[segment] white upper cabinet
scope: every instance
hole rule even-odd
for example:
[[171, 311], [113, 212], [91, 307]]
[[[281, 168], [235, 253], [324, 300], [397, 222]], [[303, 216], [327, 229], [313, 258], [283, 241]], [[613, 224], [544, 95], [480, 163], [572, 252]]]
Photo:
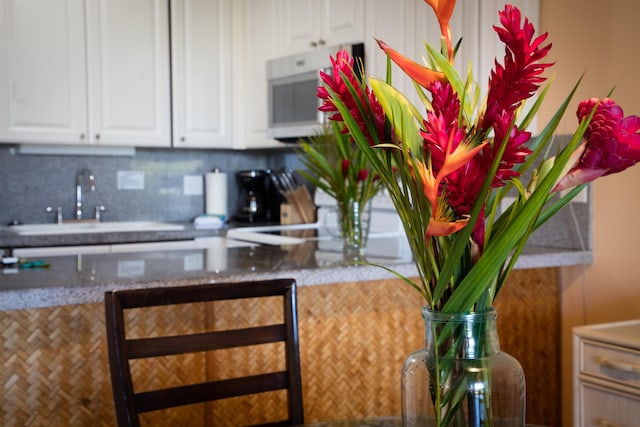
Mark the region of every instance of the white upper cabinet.
[[267, 137], [268, 110], [267, 101], [266, 61], [280, 55], [279, 43], [276, 37], [277, 29], [280, 25], [279, 11], [275, 4], [280, 0], [233, 0], [232, 4], [233, 26], [231, 34], [233, 57], [232, 62], [233, 108], [233, 142], [229, 148], [240, 149], [274, 147], [282, 144]]
[[0, 103], [0, 142], [55, 144], [94, 144], [119, 146], [170, 146], [170, 113], [168, 0], [139, 0], [135, 2], [124, 0], [43, 0], [38, 1], [0, 0], [0, 96], [5, 102]]
[[281, 32], [282, 54], [286, 55], [299, 53], [324, 45], [330, 46], [345, 43], [362, 41], [364, 34], [364, 0], [280, 0], [279, 5], [282, 19]]
[[87, 55], [90, 141], [106, 145], [169, 146], [171, 141], [169, 35], [168, 0], [87, 0]]
[[18, 0], [0, 0], [0, 101], [0, 140], [4, 142], [28, 142], [45, 143], [78, 142], [87, 139], [85, 47], [83, 0], [52, 0], [40, 1], [36, 7], [30, 2]]
[[231, 144], [231, 17], [231, 0], [172, 0], [171, 8], [172, 87], [173, 91], [172, 107], [173, 115], [173, 146], [177, 148], [229, 148]]

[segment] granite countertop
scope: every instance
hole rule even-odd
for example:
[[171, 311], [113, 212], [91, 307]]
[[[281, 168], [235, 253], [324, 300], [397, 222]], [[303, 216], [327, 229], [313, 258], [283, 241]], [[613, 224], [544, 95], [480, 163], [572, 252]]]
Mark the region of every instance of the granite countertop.
[[38, 247], [78, 245], [86, 245], [120, 243], [148, 242], [157, 241], [170, 241], [192, 239], [197, 237], [214, 236], [220, 235], [223, 231], [214, 229], [195, 229], [191, 223], [175, 223], [182, 226], [183, 230], [169, 230], [149, 232], [147, 231], [131, 231], [125, 232], [64, 234], [50, 235], [34, 235], [22, 236], [12, 231], [10, 227], [0, 227], [0, 249], [7, 248]]
[[[391, 273], [377, 266], [350, 263], [343, 259], [338, 241], [323, 239], [311, 239], [301, 244], [291, 245], [260, 245], [238, 242], [229, 245], [223, 230], [201, 231], [188, 227], [182, 232], [130, 233], [126, 236], [106, 235], [75, 235], [36, 237], [13, 237], [7, 241], [0, 230], [0, 246], [5, 248], [8, 241], [18, 243], [15, 247], [43, 246], [88, 245], [89, 253], [48, 256], [38, 256], [37, 260], [47, 263], [50, 267], [41, 269], [29, 269], [5, 268], [0, 275], [0, 311], [65, 305], [102, 302], [105, 291], [116, 289], [264, 279], [282, 277], [293, 277], [302, 286], [394, 278]], [[367, 261], [390, 268], [407, 277], [417, 277], [417, 272], [404, 238], [396, 235], [372, 235], [367, 248]], [[592, 252], [558, 248], [531, 246], [525, 249], [515, 268], [522, 269], [588, 264], [592, 262]], [[166, 243], [171, 240], [180, 240], [183, 242]], [[144, 242], [163, 242], [150, 244]]]

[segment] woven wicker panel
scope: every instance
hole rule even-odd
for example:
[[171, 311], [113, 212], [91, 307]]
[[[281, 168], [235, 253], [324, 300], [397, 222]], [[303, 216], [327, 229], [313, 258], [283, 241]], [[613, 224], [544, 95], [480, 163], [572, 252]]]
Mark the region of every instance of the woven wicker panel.
[[400, 414], [400, 375], [402, 363], [408, 354], [422, 345], [424, 338], [420, 309], [422, 302], [419, 296], [404, 284], [395, 280], [386, 282], [364, 282], [316, 287], [304, 287], [299, 289], [299, 318], [304, 401], [306, 422], [396, 414]]
[[2, 343], [0, 379], [2, 383], [0, 417], [1, 426], [114, 426], [113, 407], [104, 338], [105, 333], [103, 308], [101, 304], [5, 312], [0, 313], [0, 329], [2, 333]]
[[[420, 297], [399, 280], [298, 287], [299, 330], [305, 416], [305, 422], [400, 414], [400, 370], [406, 355], [423, 345], [424, 336]], [[106, 349], [103, 304], [88, 305], [4, 312], [0, 313], [1, 371], [0, 426], [115, 426], [115, 421]], [[498, 300], [498, 326], [503, 349], [516, 357], [524, 367], [527, 380], [527, 422], [553, 426], [560, 426], [559, 323], [559, 296], [555, 269], [515, 271]], [[142, 323], [135, 315], [131, 332], [143, 334], [161, 328], [177, 331], [190, 326], [202, 327], [215, 328], [272, 318], [282, 308], [266, 304], [253, 306], [227, 305], [208, 309], [205, 317], [199, 309], [178, 310], [174, 315], [158, 313], [154, 318]], [[169, 413], [144, 415], [143, 420], [147, 426], [183, 425], [214, 425], [209, 420], [218, 416], [215, 425], [235, 426], [259, 421], [249, 409], [261, 412], [257, 401], [230, 400], [220, 405], [196, 405], [176, 409]], [[253, 353], [194, 359], [182, 362], [182, 379], [198, 381], [205, 371], [210, 378], [249, 366], [265, 365], [272, 369], [281, 369], [274, 349], [264, 347]], [[141, 366], [133, 368], [135, 372], [150, 383], [169, 381]], [[285, 397], [281, 393], [266, 405], [278, 408]]]
[[561, 362], [560, 353], [561, 331], [560, 290], [558, 284], [558, 273], [556, 269], [533, 270], [517, 271], [509, 277], [509, 281], [500, 292], [495, 304], [498, 316], [498, 326], [501, 348], [516, 358], [521, 364], [525, 372], [527, 391], [527, 422], [531, 424], [550, 426], [560, 426], [562, 409], [561, 404]]

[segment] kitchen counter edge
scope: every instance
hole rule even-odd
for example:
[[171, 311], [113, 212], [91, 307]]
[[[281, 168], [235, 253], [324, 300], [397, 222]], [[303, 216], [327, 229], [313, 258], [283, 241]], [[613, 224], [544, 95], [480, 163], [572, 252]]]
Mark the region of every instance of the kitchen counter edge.
[[[262, 272], [250, 272], [225, 275], [217, 274], [210, 274], [182, 279], [146, 280], [142, 279], [115, 281], [111, 283], [94, 283], [78, 286], [21, 289], [21, 290], [0, 290], [0, 311], [5, 311], [102, 302], [105, 292], [120, 289], [179, 286], [208, 283], [243, 281], [290, 277], [295, 278], [298, 286], [326, 285], [350, 282], [361, 282], [396, 278], [393, 274], [378, 266], [366, 265], [336, 264], [328, 267]], [[593, 252], [586, 250], [569, 250], [560, 248], [540, 247], [526, 247], [516, 264], [516, 269], [549, 268], [591, 264], [593, 260]], [[417, 270], [414, 264], [404, 262], [385, 266], [406, 277], [417, 277]]]

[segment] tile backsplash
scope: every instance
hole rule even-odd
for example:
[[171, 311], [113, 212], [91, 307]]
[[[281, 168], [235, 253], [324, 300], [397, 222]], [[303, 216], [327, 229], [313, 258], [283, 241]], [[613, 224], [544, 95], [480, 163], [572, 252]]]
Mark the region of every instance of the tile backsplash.
[[85, 167], [95, 175], [95, 191], [84, 193], [84, 217], [93, 218], [95, 206], [102, 205], [106, 207], [101, 217], [106, 221], [151, 220], [185, 222], [204, 212], [204, 195], [191, 195], [195, 178], [217, 167], [228, 174], [228, 208], [230, 215], [236, 210], [238, 189], [235, 172], [250, 169], [278, 169], [282, 167], [297, 168], [297, 161], [291, 149], [257, 150], [236, 151], [230, 150], [198, 150], [136, 149], [134, 156], [49, 155], [21, 154], [12, 146], [0, 145], [0, 175], [3, 185], [0, 201], [0, 226], [15, 220], [25, 223], [47, 223], [55, 221], [54, 214], [45, 212], [47, 207], [62, 207], [64, 219], [72, 219], [75, 209], [75, 181], [77, 173]]
[[[48, 206], [63, 208], [63, 218], [73, 218], [75, 206], [75, 177], [85, 167], [95, 175], [95, 191], [84, 194], [85, 217], [93, 218], [95, 205], [104, 205], [107, 209], [101, 214], [104, 221], [148, 220], [179, 222], [187, 222], [204, 212], [204, 195], [191, 195], [195, 178], [217, 167], [228, 174], [228, 211], [231, 216], [237, 209], [239, 191], [235, 172], [250, 169], [278, 169], [285, 167], [297, 169], [300, 165], [292, 148], [265, 150], [199, 150], [137, 149], [134, 156], [39, 155], [18, 153], [15, 147], [0, 144], [0, 176], [3, 186], [0, 196], [0, 226], [15, 220], [25, 223], [53, 223], [56, 215], [45, 211]], [[587, 250], [592, 248], [592, 198], [588, 196], [586, 202], [571, 203], [531, 236], [529, 243], [544, 246]]]

